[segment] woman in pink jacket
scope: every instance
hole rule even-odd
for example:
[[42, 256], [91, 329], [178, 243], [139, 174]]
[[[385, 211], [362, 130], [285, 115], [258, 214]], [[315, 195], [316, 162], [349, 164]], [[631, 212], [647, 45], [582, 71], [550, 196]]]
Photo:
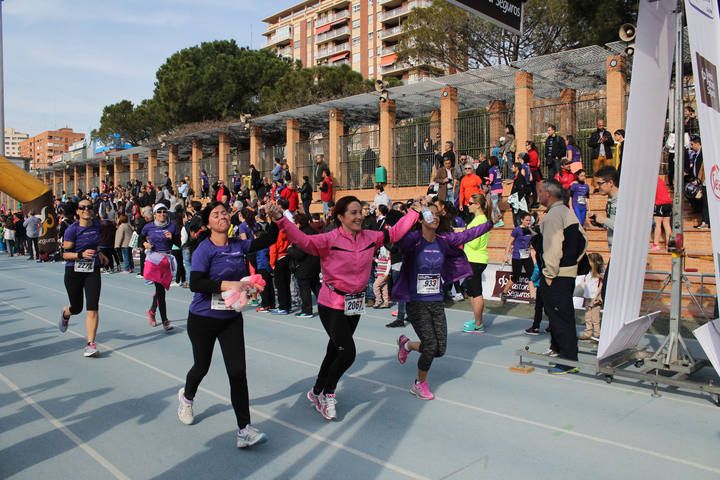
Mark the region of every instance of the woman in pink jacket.
[[327, 421], [336, 419], [336, 406], [335, 390], [339, 379], [354, 362], [356, 351], [353, 335], [365, 306], [365, 294], [375, 251], [386, 242], [397, 242], [409, 231], [419, 218], [420, 203], [415, 202], [411, 210], [394, 226], [384, 231], [362, 230], [363, 217], [360, 202], [355, 196], [345, 196], [336, 203], [334, 211], [338, 228], [327, 233], [309, 236], [300, 231], [292, 222], [283, 217], [282, 210], [274, 204], [269, 207], [270, 215], [280, 229], [284, 231], [292, 244], [309, 254], [320, 257], [323, 282], [318, 299], [319, 316], [329, 338], [326, 354], [321, 366], [315, 385], [307, 394], [308, 399]]

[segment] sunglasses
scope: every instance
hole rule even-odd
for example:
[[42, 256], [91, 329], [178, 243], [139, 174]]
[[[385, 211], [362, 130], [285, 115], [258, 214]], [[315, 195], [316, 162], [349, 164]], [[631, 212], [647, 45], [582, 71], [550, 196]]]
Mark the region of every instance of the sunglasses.
[[79, 211], [86, 211], [92, 210], [92, 206], [88, 205], [84, 206], [78, 206], [77, 209]]
[[166, 210], [160, 209], [162, 210], [158, 210], [154, 213], [164, 214], [167, 214], [168, 211]]

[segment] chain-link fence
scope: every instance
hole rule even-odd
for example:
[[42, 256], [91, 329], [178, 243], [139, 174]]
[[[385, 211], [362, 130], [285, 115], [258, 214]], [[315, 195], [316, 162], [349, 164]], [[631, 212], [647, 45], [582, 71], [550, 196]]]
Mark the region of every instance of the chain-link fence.
[[229, 185], [232, 177], [236, 169], [241, 176], [250, 174], [250, 150], [239, 151], [239, 152], [227, 155], [226, 160], [226, 167], [227, 177], [226, 181]]
[[[557, 134], [567, 139], [568, 135], [573, 135], [575, 144], [580, 150], [584, 169], [589, 173], [593, 173], [592, 158], [592, 149], [588, 144], [590, 137], [597, 127], [597, 119], [606, 120], [606, 98], [597, 98], [565, 103], [540, 106], [531, 109], [531, 130], [532, 138], [536, 145], [541, 159], [541, 171], [546, 178], [548, 172], [548, 168], [544, 153], [548, 125], [555, 125]], [[518, 145], [518, 154], [524, 151], [525, 145]]]
[[271, 173], [276, 159], [283, 161], [285, 157], [285, 145], [276, 145], [272, 146], [267, 146], [260, 149], [259, 154], [259, 163], [256, 167], [260, 172], [260, 178], [267, 177], [272, 181], [272, 177]]
[[506, 124], [513, 124], [513, 110], [505, 110], [492, 113], [486, 110], [476, 110], [465, 112], [461, 112], [455, 122], [454, 129], [456, 141], [456, 150], [460, 155], [465, 154], [477, 159], [482, 153], [489, 157], [493, 154], [493, 149], [500, 146], [500, 139], [504, 134]]
[[191, 161], [188, 157], [184, 159], [178, 159], [175, 166], [175, 177], [176, 177], [173, 181], [179, 184], [181, 179], [188, 177], [188, 183], [191, 183], [191, 174], [192, 168]]
[[199, 165], [200, 171], [204, 170], [207, 174], [209, 179], [210, 185], [213, 185], [218, 179], [219, 167], [218, 162], [218, 158], [214, 156], [209, 156], [201, 158]]
[[407, 125], [394, 127], [392, 135], [393, 141], [393, 156], [392, 160], [394, 175], [392, 181], [394, 186], [416, 186], [429, 184], [434, 160], [434, 150], [432, 138], [437, 138], [440, 131], [440, 122], [419, 122]]
[[[147, 183], [148, 177], [148, 171], [146, 163], [140, 163], [137, 168], [135, 172], [135, 179], [139, 180], [143, 184]], [[159, 182], [159, 178], [155, 177], [153, 179], [156, 184]]]
[[342, 136], [340, 143], [339, 170], [336, 180], [339, 189], [368, 189], [373, 188], [375, 167], [379, 164], [380, 151], [379, 146], [379, 130], [373, 130]]
[[[324, 139], [303, 141], [296, 144], [296, 153], [295, 164], [296, 176], [300, 185], [302, 185], [303, 176], [308, 176], [313, 187], [317, 187], [314, 174], [316, 161], [315, 159], [317, 155], [323, 155], [326, 165], [329, 159], [328, 139]], [[331, 172], [331, 175], [336, 176], [338, 172]]]

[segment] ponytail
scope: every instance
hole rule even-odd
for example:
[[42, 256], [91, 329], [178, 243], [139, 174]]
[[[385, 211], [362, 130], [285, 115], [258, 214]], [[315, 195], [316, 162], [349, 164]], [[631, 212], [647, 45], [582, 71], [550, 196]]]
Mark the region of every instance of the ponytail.
[[478, 205], [479, 209], [486, 217], [491, 222], [493, 209], [492, 203], [485, 194], [480, 193], [476, 193], [470, 197], [472, 201]]

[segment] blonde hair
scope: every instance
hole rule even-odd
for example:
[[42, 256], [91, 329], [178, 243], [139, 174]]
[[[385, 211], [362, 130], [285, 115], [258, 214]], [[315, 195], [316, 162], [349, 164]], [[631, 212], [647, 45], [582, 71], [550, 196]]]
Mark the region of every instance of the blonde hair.
[[476, 193], [470, 196], [470, 198], [474, 203], [478, 205], [479, 211], [483, 213], [489, 221], [492, 217], [492, 203], [488, 200], [487, 196], [481, 193]]

